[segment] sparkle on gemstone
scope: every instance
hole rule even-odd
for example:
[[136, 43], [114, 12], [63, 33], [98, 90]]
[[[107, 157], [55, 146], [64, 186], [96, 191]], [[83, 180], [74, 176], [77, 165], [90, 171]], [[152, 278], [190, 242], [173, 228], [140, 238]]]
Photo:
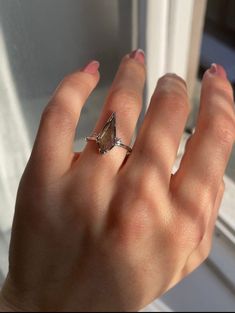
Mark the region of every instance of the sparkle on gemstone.
[[97, 142], [99, 146], [99, 149], [100, 153], [104, 154], [109, 151], [115, 146], [116, 134], [116, 117], [114, 111], [107, 121], [104, 127], [97, 137]]

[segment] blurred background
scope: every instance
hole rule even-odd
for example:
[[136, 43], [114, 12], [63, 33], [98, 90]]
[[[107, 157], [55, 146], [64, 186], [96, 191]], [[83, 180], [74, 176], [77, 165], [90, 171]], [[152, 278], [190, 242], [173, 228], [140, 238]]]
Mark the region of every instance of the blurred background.
[[[91, 59], [98, 59], [101, 63], [101, 82], [84, 107], [75, 142], [75, 149], [81, 149], [84, 145], [83, 138], [91, 132], [100, 111], [103, 101], [122, 56], [138, 46], [146, 51], [148, 74], [143, 111], [140, 122], [148, 105], [149, 98], [158, 78], [166, 72], [175, 72], [186, 79], [193, 108], [185, 132], [179, 152], [179, 160], [182, 155], [185, 141], [195, 126], [199, 102], [202, 73], [214, 62], [222, 64], [226, 69], [231, 82], [235, 88], [235, 1], [231, 0], [65, 0], [49, 0], [45, 1], [33, 0], [0, 0], [0, 185], [0, 287], [7, 272], [8, 263], [7, 256], [16, 193], [18, 184], [32, 147], [42, 111], [56, 86], [65, 75], [82, 66]], [[169, 293], [149, 306], [145, 311], [234, 311], [235, 303], [235, 149], [225, 176], [226, 191], [217, 226], [212, 254], [206, 264]]]

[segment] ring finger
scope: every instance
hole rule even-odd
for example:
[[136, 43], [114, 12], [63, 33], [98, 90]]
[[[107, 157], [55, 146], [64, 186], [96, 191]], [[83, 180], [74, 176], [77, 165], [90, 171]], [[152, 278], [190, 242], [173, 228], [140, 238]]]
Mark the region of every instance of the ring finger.
[[128, 161], [130, 166], [136, 168], [140, 168], [142, 172], [152, 180], [156, 185], [158, 190], [164, 189], [168, 194], [168, 189], [172, 171], [180, 141], [190, 109], [186, 86], [184, 81], [179, 77], [173, 74], [167, 74], [159, 80], [151, 100], [150, 105], [141, 128], [133, 149], [133, 152]]

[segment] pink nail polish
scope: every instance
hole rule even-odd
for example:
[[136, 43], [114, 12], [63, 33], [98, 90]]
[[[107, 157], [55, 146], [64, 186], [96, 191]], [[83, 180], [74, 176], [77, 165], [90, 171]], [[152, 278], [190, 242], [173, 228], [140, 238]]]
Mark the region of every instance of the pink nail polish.
[[93, 60], [89, 62], [86, 66], [81, 69], [81, 71], [87, 73], [91, 74], [95, 74], [98, 71], [100, 64], [98, 61]]
[[216, 75], [221, 77], [222, 78], [227, 79], [227, 75], [225, 70], [221, 65], [213, 63], [210, 68], [209, 70], [208, 70], [211, 75]]
[[134, 59], [138, 61], [143, 64], [145, 63], [145, 54], [143, 50], [142, 49], [138, 49], [134, 51], [129, 54], [129, 57]]

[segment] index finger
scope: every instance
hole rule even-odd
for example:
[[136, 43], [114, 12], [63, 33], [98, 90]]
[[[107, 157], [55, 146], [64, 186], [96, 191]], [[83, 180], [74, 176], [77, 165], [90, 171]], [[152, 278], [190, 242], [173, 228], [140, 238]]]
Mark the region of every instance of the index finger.
[[73, 149], [73, 143], [76, 129], [82, 108], [90, 94], [94, 89], [98, 82], [99, 78], [99, 71], [98, 73], [99, 64], [96, 60], [88, 63], [85, 67], [65, 77], [56, 90], [53, 96], [43, 113], [32, 153], [31, 155], [30, 162], [34, 164], [34, 168], [39, 168], [41, 177], [45, 173], [46, 177], [50, 176], [60, 177], [70, 168], [74, 156]]

